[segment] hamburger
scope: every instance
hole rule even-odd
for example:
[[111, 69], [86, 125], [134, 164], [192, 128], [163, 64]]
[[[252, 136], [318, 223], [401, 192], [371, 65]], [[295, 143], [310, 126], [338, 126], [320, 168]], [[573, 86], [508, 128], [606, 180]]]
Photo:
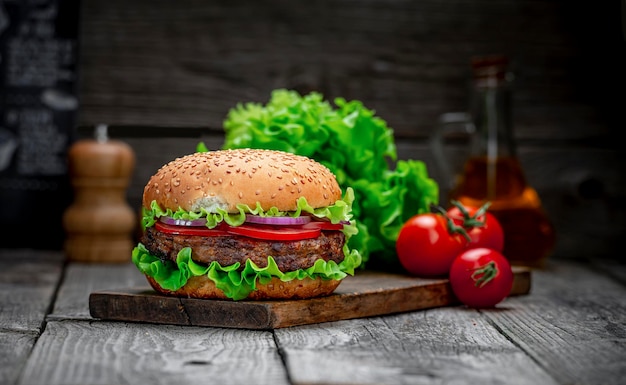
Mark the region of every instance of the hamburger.
[[132, 253], [132, 260], [156, 292], [166, 295], [196, 298], [241, 300], [300, 299], [331, 295], [346, 275], [352, 275], [361, 262], [359, 251], [348, 248], [348, 239], [358, 231], [351, 214], [354, 192], [348, 187], [343, 196], [334, 174], [323, 165], [307, 157], [279, 151], [254, 149], [235, 149], [193, 153], [176, 159], [162, 166], [149, 180], [144, 189], [142, 203], [141, 238]]

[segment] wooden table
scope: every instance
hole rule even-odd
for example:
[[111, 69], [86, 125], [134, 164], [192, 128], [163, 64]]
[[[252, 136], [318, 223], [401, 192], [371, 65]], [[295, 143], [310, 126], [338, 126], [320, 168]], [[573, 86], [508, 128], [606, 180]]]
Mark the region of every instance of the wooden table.
[[480, 311], [454, 306], [389, 315], [267, 330], [182, 326], [106, 321], [90, 317], [88, 300], [91, 292], [113, 288], [145, 285], [145, 280], [132, 265], [95, 265], [66, 263], [62, 252], [24, 249], [0, 249], [0, 384], [195, 384], [441, 384], [624, 384], [626, 376], [626, 266], [610, 261], [583, 262], [564, 259], [552, 260], [546, 269], [532, 271], [532, 286], [530, 294], [507, 298], [496, 310]]

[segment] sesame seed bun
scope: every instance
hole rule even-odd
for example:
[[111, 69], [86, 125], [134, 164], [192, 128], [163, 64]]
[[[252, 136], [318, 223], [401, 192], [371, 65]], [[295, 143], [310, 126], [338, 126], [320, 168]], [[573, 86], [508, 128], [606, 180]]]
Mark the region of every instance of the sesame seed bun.
[[208, 212], [216, 212], [217, 207], [230, 212], [237, 212], [236, 204], [244, 204], [255, 208], [258, 202], [265, 211], [274, 206], [283, 212], [296, 210], [298, 197], [304, 196], [313, 208], [330, 206], [341, 198], [341, 190], [333, 173], [323, 165], [309, 158], [289, 153], [271, 150], [251, 149], [235, 149], [195, 153], [175, 159], [162, 167], [153, 175], [144, 188], [143, 206], [148, 208], [154, 199], [163, 209], [171, 209], [175, 211], [179, 208], [189, 211], [198, 212], [202, 207]]

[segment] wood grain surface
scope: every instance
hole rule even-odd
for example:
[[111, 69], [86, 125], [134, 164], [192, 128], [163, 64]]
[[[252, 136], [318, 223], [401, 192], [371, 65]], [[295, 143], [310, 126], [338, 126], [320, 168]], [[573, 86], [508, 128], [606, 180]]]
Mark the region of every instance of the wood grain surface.
[[[133, 264], [114, 266], [99, 264], [63, 263], [62, 254], [29, 250], [0, 250], [0, 283], [2, 287], [0, 298], [0, 383], [10, 385], [58, 385], [163, 384], [196, 385], [200, 383], [291, 385], [328, 384], [432, 384], [436, 383], [475, 384], [545, 384], [622, 385], [626, 366], [626, 265], [594, 257], [590, 262], [550, 260], [546, 268], [532, 271], [532, 289], [528, 294], [508, 297], [496, 309], [476, 310], [456, 305], [384, 315], [264, 330], [110, 321], [89, 316], [89, 294], [113, 287], [135, 287], [146, 282]], [[33, 287], [43, 284], [32, 274], [38, 271], [43, 274], [52, 295], [38, 301]], [[26, 304], [32, 298], [36, 306]]]
[[42, 321], [48, 310], [48, 306], [53, 298], [63, 270], [63, 253], [56, 251], [47, 251], [40, 253], [32, 253], [27, 250], [20, 249], [13, 251], [4, 250], [0, 249], [0, 262], [6, 268], [0, 269], [0, 302], [3, 306], [0, 310], [0, 330], [23, 330], [33, 333], [39, 332], [43, 326]]
[[48, 324], [45, 337], [41, 338], [24, 369], [20, 384], [76, 385], [83, 384], [181, 384], [233, 384], [256, 383], [289, 385], [285, 370], [270, 332], [208, 328], [141, 324], [125, 324], [120, 328], [108, 322], [77, 322], [55, 321]]
[[[333, 295], [305, 300], [271, 301], [237, 301], [209, 300], [169, 297], [157, 294], [151, 288], [136, 288], [94, 292], [90, 294], [89, 303], [91, 317], [107, 320], [127, 321], [184, 325], [258, 329], [273, 329], [308, 324], [391, 314], [459, 304], [452, 292], [447, 279], [426, 279], [373, 271], [365, 271], [345, 279]], [[529, 294], [531, 284], [531, 270], [517, 267], [514, 270], [514, 284], [511, 295]]]

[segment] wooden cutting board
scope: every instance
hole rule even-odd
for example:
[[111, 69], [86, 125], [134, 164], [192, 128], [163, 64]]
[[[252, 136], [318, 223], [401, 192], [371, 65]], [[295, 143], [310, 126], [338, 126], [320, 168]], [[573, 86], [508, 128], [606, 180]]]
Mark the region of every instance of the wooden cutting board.
[[[89, 298], [89, 306], [91, 317], [108, 320], [180, 325], [257, 329], [266, 330], [301, 325], [405, 312], [460, 304], [453, 294], [448, 279], [427, 279], [374, 271], [364, 271], [345, 278], [333, 295], [325, 297], [303, 300], [269, 301], [246, 301], [214, 300], [168, 297], [156, 293], [149, 286], [117, 290], [92, 292]], [[531, 269], [514, 267], [514, 284], [510, 295], [523, 295], [530, 293], [531, 281]]]

